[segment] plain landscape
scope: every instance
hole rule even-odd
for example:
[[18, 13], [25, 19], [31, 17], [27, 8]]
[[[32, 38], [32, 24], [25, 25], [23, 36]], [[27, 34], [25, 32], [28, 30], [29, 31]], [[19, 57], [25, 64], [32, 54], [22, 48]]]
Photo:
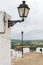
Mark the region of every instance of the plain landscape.
[[[11, 61], [11, 65], [43, 65], [43, 54], [34, 52], [35, 51], [30, 51], [32, 52], [26, 53], [23, 55], [23, 59], [22, 57], [20, 58], [12, 59]], [[27, 40], [23, 42], [23, 47], [29, 47], [30, 49], [30, 46], [32, 50], [33, 49], [37, 47], [42, 47], [43, 49], [43, 40], [28, 40], [30, 41]], [[14, 49], [17, 48], [19, 45], [20, 48], [18, 49], [20, 49], [22, 45], [22, 41], [20, 40], [12, 40], [11, 43], [12, 41], [11, 46], [13, 47], [10, 47]]]

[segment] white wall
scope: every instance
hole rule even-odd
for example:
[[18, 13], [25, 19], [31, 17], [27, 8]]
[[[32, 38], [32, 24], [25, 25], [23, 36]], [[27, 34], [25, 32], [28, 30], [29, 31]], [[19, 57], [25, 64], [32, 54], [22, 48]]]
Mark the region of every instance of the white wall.
[[11, 59], [15, 59], [21, 57], [22, 57], [22, 52], [20, 51], [16, 51], [12, 49], [11, 50]]
[[42, 55], [43, 53], [43, 47], [42, 49]]
[[23, 53], [31, 52], [30, 51], [30, 49], [28, 48], [23, 48]]
[[[16, 51], [12, 49], [11, 50], [11, 58], [14, 59], [21, 57], [22, 57], [22, 51]], [[23, 48], [23, 54], [26, 53], [30, 52], [30, 49], [28, 48]]]
[[0, 32], [4, 32], [4, 20], [3, 22], [4, 18], [4, 14], [1, 10], [0, 12]]
[[17, 58], [22, 57], [22, 52], [20, 51], [16, 51], [15, 54], [16, 59]]
[[[11, 46], [10, 46], [11, 44], [10, 44], [10, 28], [8, 28], [8, 19], [10, 19], [10, 16], [6, 14], [6, 30], [5, 30], [5, 34], [0, 34], [0, 65], [11, 65], [11, 58], [10, 58], [11, 56], [10, 56], [11, 53], [10, 53], [10, 48]], [[1, 11], [1, 14], [3, 14], [5, 12]], [[0, 21], [1, 24], [1, 21]], [[2, 26], [3, 26], [3, 23]], [[0, 19], [0, 20], [2, 20]]]
[[[43, 53], [43, 48], [39, 47], [37, 47], [36, 50], [37, 53]], [[42, 52], [39, 50], [42, 49]]]
[[15, 59], [15, 50], [11, 49], [11, 59]]

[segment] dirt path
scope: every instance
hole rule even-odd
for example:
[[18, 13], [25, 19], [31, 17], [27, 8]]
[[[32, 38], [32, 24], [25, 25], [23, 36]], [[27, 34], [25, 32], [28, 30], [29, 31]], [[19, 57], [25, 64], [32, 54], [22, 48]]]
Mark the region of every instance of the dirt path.
[[13, 60], [11, 61], [11, 65], [43, 65], [43, 54], [35, 53], [36, 52], [32, 52], [24, 54], [23, 58], [19, 58], [15, 60]]

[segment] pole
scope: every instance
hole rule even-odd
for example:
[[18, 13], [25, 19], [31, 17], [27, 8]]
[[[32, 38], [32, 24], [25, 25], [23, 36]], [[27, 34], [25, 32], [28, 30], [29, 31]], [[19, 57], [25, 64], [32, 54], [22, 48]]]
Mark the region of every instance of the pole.
[[23, 31], [21, 32], [22, 36], [22, 59], [23, 57]]

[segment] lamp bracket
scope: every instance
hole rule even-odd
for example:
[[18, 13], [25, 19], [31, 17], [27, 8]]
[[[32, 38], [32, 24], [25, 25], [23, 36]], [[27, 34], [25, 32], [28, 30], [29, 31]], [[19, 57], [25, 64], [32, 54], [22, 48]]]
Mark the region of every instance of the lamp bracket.
[[22, 20], [8, 20], [8, 28], [13, 26], [17, 23], [19, 22], [20, 23], [24, 21], [24, 17]]

